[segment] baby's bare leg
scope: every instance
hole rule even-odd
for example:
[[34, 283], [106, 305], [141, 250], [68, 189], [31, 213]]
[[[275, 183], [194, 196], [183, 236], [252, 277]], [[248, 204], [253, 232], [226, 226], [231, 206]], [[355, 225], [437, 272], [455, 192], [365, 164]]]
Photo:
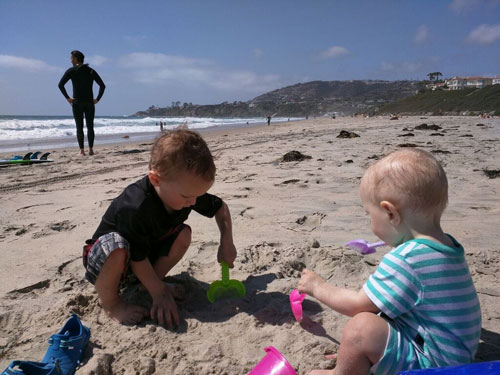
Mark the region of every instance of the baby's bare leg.
[[389, 332], [388, 323], [382, 318], [375, 314], [366, 312], [355, 315], [345, 326], [342, 336], [341, 343], [337, 357], [337, 363], [334, 370], [315, 370], [309, 373], [309, 375], [368, 375], [371, 367], [380, 360], [384, 352]]
[[119, 249], [113, 250], [104, 263], [95, 283], [95, 287], [98, 295], [100, 304], [109, 316], [123, 324], [134, 324], [139, 322], [149, 313], [147, 309], [137, 305], [126, 303], [119, 298], [118, 291], [119, 285], [127, 259], [127, 254], [126, 249]]

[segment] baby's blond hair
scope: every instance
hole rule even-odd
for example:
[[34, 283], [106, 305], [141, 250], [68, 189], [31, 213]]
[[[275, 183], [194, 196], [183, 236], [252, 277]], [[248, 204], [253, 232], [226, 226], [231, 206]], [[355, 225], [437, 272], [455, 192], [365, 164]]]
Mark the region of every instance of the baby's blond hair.
[[376, 203], [386, 200], [402, 207], [417, 212], [421, 212], [429, 214], [433, 213], [441, 216], [448, 202], [448, 184], [445, 172], [438, 160], [428, 152], [413, 148], [394, 152], [381, 159], [367, 169], [362, 181], [368, 189], [370, 195]]
[[207, 181], [213, 181], [215, 177], [216, 168], [210, 151], [206, 143], [198, 133], [181, 127], [170, 131], [158, 138], [153, 145], [149, 165], [149, 169], [158, 173], [161, 179], [173, 179], [179, 172], [186, 171], [202, 178]]

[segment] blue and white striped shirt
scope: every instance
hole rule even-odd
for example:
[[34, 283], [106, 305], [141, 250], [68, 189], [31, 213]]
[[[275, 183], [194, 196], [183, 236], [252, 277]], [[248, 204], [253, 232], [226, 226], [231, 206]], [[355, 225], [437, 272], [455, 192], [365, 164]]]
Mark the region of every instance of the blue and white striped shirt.
[[419, 335], [423, 338], [424, 343], [423, 347], [426, 357], [437, 366], [448, 366], [472, 362], [478, 346], [481, 330], [481, 312], [478, 298], [464, 254], [464, 249], [453, 237], [449, 236], [456, 247], [450, 247], [424, 239], [415, 239], [405, 242], [385, 255], [375, 273], [371, 275], [363, 287], [364, 291], [374, 304], [393, 321], [393, 325], [408, 339], [413, 340]]

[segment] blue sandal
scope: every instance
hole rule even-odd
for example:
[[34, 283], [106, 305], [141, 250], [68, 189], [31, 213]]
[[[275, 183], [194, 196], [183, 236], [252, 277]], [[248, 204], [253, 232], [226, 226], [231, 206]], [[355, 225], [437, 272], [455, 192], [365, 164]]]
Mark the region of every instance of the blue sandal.
[[61, 375], [63, 374], [58, 364], [50, 364], [37, 362], [27, 361], [14, 361], [10, 363], [8, 368], [3, 371], [0, 375]]
[[90, 329], [82, 324], [78, 316], [74, 313], [60, 331], [49, 338], [49, 348], [41, 362], [58, 366], [61, 370], [60, 375], [73, 375], [77, 366], [80, 364], [85, 349], [90, 337]]

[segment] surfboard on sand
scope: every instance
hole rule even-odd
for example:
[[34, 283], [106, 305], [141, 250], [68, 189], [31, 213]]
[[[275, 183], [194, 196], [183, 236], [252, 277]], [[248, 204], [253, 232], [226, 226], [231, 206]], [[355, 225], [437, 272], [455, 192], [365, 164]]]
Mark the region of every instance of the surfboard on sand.
[[43, 156], [37, 157], [41, 154], [41, 150], [34, 153], [30, 152], [24, 155], [25, 156], [16, 155], [9, 159], [0, 159], [0, 166], [17, 165], [28, 165], [33, 164], [53, 162], [53, 159], [48, 159], [49, 151], [41, 155]]

